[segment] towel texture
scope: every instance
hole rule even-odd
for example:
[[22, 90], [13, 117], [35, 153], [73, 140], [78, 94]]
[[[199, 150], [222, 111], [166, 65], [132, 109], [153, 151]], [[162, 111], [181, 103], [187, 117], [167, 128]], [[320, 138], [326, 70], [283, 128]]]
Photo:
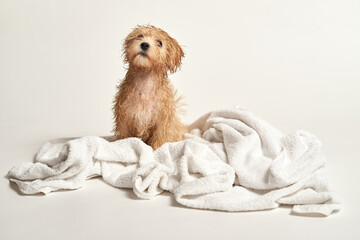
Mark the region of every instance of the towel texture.
[[273, 209], [282, 204], [293, 205], [293, 211], [300, 214], [307, 213], [318, 213], [326, 216], [341, 208], [337, 195], [329, 191], [325, 166], [326, 160], [321, 151], [321, 142], [313, 135], [304, 131], [298, 131], [285, 135], [263, 120], [246, 110], [238, 109], [209, 112], [189, 126], [190, 132], [183, 141], [165, 144], [155, 151], [136, 137], [110, 142], [103, 138], [95, 136], [88, 136], [61, 143], [49, 142], [44, 144], [38, 152], [34, 163], [26, 163], [12, 168], [8, 174], [8, 178], [19, 186], [20, 191], [26, 194], [47, 193], [63, 189], [77, 189], [85, 184], [86, 179], [100, 175], [107, 183], [120, 188], [131, 188], [139, 198], [151, 199], [165, 190], [173, 193], [177, 202], [187, 207], [228, 211], [247, 211]]

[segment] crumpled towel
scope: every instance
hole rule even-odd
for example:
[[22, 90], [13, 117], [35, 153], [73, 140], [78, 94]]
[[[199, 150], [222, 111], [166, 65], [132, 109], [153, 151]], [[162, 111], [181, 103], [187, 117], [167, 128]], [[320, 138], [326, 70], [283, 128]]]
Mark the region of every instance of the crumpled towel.
[[293, 205], [293, 213], [319, 213], [327, 216], [340, 208], [340, 201], [336, 194], [329, 191], [325, 168], [326, 159], [321, 151], [321, 142], [313, 135], [304, 131], [298, 131], [285, 135], [263, 120], [255, 116], [251, 112], [241, 109], [231, 109], [211, 112], [201, 117], [188, 127], [190, 132], [183, 141], [165, 144], [155, 151], [139, 139], [131, 138], [110, 142], [103, 138], [95, 136], [88, 136], [61, 143], [47, 142], [41, 147], [34, 163], [25, 163], [11, 169], [8, 174], [9, 180], [17, 184], [21, 192], [26, 194], [47, 193], [63, 189], [76, 189], [82, 187], [88, 178], [102, 176], [105, 182], [120, 188], [131, 188], [140, 199], [151, 199], [165, 190], [173, 193], [177, 202], [187, 207], [228, 211], [247, 211], [273, 209], [282, 204]]

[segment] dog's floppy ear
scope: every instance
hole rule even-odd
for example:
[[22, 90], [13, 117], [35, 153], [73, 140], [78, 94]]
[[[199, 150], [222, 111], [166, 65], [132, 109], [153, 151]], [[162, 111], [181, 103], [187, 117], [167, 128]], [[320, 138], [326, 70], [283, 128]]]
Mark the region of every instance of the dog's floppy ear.
[[137, 31], [138, 28], [135, 28], [126, 38], [123, 43], [123, 59], [125, 63], [128, 63], [129, 62], [129, 58], [127, 50], [130, 46], [132, 42], [136, 37]]
[[184, 58], [184, 53], [181, 47], [176, 40], [169, 36], [167, 47], [167, 51], [166, 62], [167, 67], [171, 74], [177, 71], [181, 64], [181, 60], [183, 56]]

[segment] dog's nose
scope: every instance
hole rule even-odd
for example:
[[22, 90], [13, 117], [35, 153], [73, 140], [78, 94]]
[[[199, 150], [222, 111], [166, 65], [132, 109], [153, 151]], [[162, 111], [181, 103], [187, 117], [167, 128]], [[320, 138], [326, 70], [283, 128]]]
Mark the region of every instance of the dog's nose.
[[145, 51], [150, 47], [149, 43], [145, 42], [142, 42], [141, 45], [140, 44], [142, 50]]

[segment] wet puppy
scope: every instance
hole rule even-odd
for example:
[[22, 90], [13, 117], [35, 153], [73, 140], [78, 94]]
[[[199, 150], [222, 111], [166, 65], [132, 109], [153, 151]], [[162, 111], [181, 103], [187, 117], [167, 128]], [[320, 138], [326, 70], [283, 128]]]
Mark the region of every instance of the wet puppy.
[[141, 139], [155, 150], [166, 142], [172, 142], [182, 140], [186, 131], [186, 127], [181, 122], [177, 112], [179, 100], [175, 98], [175, 92], [173, 87], [168, 78], [168, 72], [173, 73], [178, 69], [181, 64], [181, 60], [184, 55], [183, 50], [175, 39], [171, 37], [164, 31], [151, 25], [145, 26], [138, 26], [128, 35], [124, 42], [124, 59], [128, 66], [128, 71], [125, 78], [119, 86], [118, 91], [115, 97], [113, 109], [115, 122], [114, 132], [115, 140], [130, 137], [137, 137]]

